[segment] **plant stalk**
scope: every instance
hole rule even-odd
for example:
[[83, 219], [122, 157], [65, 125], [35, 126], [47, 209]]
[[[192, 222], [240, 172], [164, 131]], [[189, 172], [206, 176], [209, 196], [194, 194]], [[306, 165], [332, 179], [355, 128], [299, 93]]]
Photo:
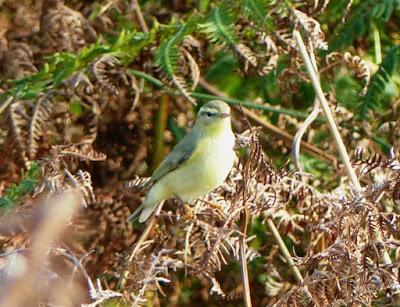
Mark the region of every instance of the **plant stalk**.
[[375, 54], [375, 61], [378, 66], [382, 61], [382, 55], [381, 46], [380, 35], [378, 27], [375, 24], [372, 25], [373, 33], [374, 44]]
[[[318, 78], [317, 74], [314, 69], [300, 33], [296, 29], [293, 33], [296, 40], [302, 58], [305, 64], [313, 86], [319, 100], [328, 122], [329, 128], [336, 144], [341, 158], [344, 165], [349, 178], [356, 190], [361, 191], [362, 188], [360, 183], [351, 164], [346, 148], [341, 137], [328, 103], [325, 97]], [[385, 248], [383, 256], [383, 262], [387, 265], [392, 264], [391, 259]], [[379, 242], [383, 242], [381, 235], [375, 239]]]
[[240, 238], [239, 244], [240, 248], [240, 255], [241, 269], [243, 288], [243, 293], [244, 305], [247, 307], [252, 307], [250, 288], [246, 256], [246, 237], [249, 219], [249, 214], [248, 210], [247, 201], [245, 204], [243, 220], [242, 231], [243, 235]]
[[353, 169], [345, 146], [341, 137], [328, 103], [323, 92], [320, 84], [319, 79], [313, 67], [312, 63], [300, 34], [296, 29], [294, 32], [294, 36], [299, 47], [300, 53], [305, 64], [313, 86], [325, 115], [328, 122], [328, 125], [338, 149], [340, 156], [345, 167], [347, 173], [351, 182], [356, 189], [360, 191], [361, 190], [361, 186], [355, 173], [354, 169]]
[[148, 27], [146, 23], [143, 15], [139, 4], [137, 0], [132, 0], [133, 2], [134, 9], [138, 19], [141, 27], [143, 31], [143, 32], [148, 33], [149, 31]]

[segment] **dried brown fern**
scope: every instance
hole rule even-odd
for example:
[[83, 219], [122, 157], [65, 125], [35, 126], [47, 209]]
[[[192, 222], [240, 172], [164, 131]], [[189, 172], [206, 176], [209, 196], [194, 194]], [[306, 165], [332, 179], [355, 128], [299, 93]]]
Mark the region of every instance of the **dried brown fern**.
[[39, 146], [41, 139], [48, 127], [49, 119], [54, 108], [52, 98], [48, 96], [43, 96], [36, 101], [32, 116], [30, 121], [28, 138], [27, 145], [27, 150], [29, 159], [34, 160], [36, 156]]

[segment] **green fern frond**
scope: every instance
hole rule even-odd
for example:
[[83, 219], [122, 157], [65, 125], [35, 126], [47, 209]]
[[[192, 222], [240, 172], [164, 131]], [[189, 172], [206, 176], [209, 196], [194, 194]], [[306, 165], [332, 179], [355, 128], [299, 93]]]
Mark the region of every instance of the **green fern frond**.
[[10, 210], [20, 201], [27, 195], [33, 192], [38, 182], [41, 172], [40, 166], [35, 162], [33, 162], [29, 170], [26, 174], [22, 173], [22, 178], [19, 184], [13, 184], [8, 188], [7, 188], [3, 197], [0, 197], [0, 210], [6, 212]]
[[238, 40], [235, 34], [234, 27], [234, 23], [228, 11], [225, 7], [221, 6], [215, 8], [211, 13], [209, 17], [207, 22], [199, 25], [200, 30], [207, 35], [207, 36], [212, 43], [218, 43], [224, 45], [232, 45], [237, 44]]
[[267, 18], [267, 4], [265, 0], [244, 0], [243, 3], [243, 12], [246, 17], [251, 20], [256, 22], [259, 26], [264, 26], [266, 22]]
[[238, 61], [231, 53], [221, 52], [219, 53], [218, 53], [215, 61], [214, 62], [207, 71], [205, 75], [205, 78], [210, 81], [214, 82], [218, 82], [218, 80], [223, 80], [227, 75], [235, 73], [234, 72], [234, 71], [238, 66]]
[[15, 96], [21, 99], [28, 99], [35, 98], [40, 93], [46, 92], [51, 89], [57, 86], [77, 71], [87, 69], [91, 62], [100, 55], [109, 54], [119, 59], [123, 65], [127, 65], [132, 62], [139, 53], [147, 46], [154, 41], [157, 33], [160, 29], [156, 25], [147, 33], [140, 32], [130, 29], [122, 29], [120, 33], [117, 37], [110, 38], [108, 42], [99, 44], [99, 42], [88, 46], [77, 54], [67, 53], [57, 53], [47, 58], [47, 62], [39, 72], [19, 80], [13, 82], [13, 88], [6, 94]]
[[367, 113], [371, 110], [377, 110], [381, 103], [382, 94], [383, 94], [387, 86], [390, 84], [392, 76], [396, 70], [398, 64], [400, 59], [400, 46], [394, 46], [385, 57], [382, 62], [379, 68], [372, 78], [366, 94], [364, 98], [359, 106], [359, 118], [363, 120], [367, 119], [369, 114]]
[[392, 15], [396, 5], [398, 6], [400, 5], [400, 1], [398, 0], [384, 0], [386, 1], [381, 1], [381, 3], [376, 3], [376, 1], [371, 2], [372, 6], [371, 13], [374, 19], [380, 21], [384, 21], [384, 22], [388, 21], [391, 16]]
[[118, 58], [123, 65], [126, 65], [132, 62], [133, 59], [139, 54], [141, 50], [155, 40], [156, 33], [158, 29], [154, 26], [148, 33], [138, 32], [135, 30], [123, 30], [116, 41], [110, 45], [110, 51], [106, 52]]
[[179, 59], [180, 53], [178, 45], [182, 42], [187, 28], [186, 25], [181, 25], [179, 31], [169, 39], [164, 41], [160, 46], [156, 53], [155, 60], [156, 64], [165, 72], [167, 76], [172, 77], [177, 69], [177, 64]]
[[329, 43], [330, 51], [335, 51], [342, 47], [350, 45], [357, 38], [366, 36], [370, 31], [371, 27], [374, 22], [381, 23], [387, 22], [392, 15], [396, 5], [400, 5], [400, 0], [386, 0], [382, 1], [370, 0], [360, 2], [362, 3], [358, 5], [354, 5], [353, 9], [347, 22], [342, 25], [337, 34]]

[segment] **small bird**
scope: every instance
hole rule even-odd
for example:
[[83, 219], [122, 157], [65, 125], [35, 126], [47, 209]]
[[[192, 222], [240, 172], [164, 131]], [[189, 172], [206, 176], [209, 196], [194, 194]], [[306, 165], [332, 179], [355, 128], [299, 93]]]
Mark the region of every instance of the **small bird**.
[[230, 108], [225, 102], [217, 100], [213, 100], [201, 107], [194, 125], [192, 129], [173, 149], [157, 168], [150, 179], [151, 188], [140, 207], [128, 218], [128, 222], [133, 220], [138, 214], [141, 223], [147, 220], [160, 202], [174, 196], [186, 203], [190, 203], [221, 185], [228, 175], [233, 165], [236, 156], [233, 149], [235, 141], [235, 137], [231, 129]]

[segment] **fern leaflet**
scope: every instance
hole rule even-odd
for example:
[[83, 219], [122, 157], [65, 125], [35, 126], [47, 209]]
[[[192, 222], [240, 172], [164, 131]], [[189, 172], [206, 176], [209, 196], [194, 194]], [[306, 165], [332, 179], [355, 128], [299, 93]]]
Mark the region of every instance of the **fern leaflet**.
[[231, 18], [227, 9], [221, 6], [222, 7], [216, 7], [212, 12], [207, 22], [200, 25], [199, 26], [202, 32], [204, 32], [212, 43], [218, 43], [224, 45], [232, 45], [236, 44], [238, 40], [235, 34], [234, 29], [234, 24]]
[[351, 44], [357, 38], [365, 36], [369, 32], [373, 22], [387, 22], [393, 13], [395, 5], [400, 5], [400, 0], [388, 0], [382, 1], [368, 0], [363, 2], [359, 5], [354, 7], [349, 19], [339, 30], [337, 34], [329, 43], [330, 51], [338, 50], [340, 48]]
[[258, 25], [263, 26], [264, 26], [267, 18], [266, 10], [267, 12], [266, 4], [264, 0], [244, 0], [243, 3], [243, 11], [244, 15], [250, 19], [255, 21]]
[[160, 47], [157, 51], [155, 59], [158, 66], [170, 77], [174, 75], [177, 68], [177, 63], [179, 59], [180, 55], [178, 44], [183, 40], [184, 34], [186, 30], [186, 25], [182, 25], [177, 33], [168, 40], [164, 41], [160, 46]]
[[372, 78], [366, 94], [364, 98], [359, 107], [359, 115], [360, 119], [364, 120], [368, 118], [368, 110], [377, 110], [380, 104], [380, 99], [387, 85], [390, 83], [391, 77], [394, 73], [398, 64], [400, 55], [400, 46], [394, 46], [385, 57], [382, 62], [379, 68]]

